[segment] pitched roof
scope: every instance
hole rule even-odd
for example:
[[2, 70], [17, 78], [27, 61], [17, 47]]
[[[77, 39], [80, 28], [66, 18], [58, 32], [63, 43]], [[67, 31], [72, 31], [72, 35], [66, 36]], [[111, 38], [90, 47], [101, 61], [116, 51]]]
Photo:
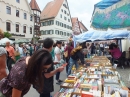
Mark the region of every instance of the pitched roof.
[[42, 20], [45, 19], [52, 18], [56, 17], [64, 1], [65, 0], [56, 0], [49, 2], [45, 7], [42, 12], [40, 16], [41, 21]]
[[41, 12], [41, 11], [36, 1], [37, 0], [31, 0], [30, 5], [30, 6], [32, 10], [36, 10]]
[[88, 30], [83, 23], [79, 21], [79, 25], [82, 30], [84, 31], [88, 31]]

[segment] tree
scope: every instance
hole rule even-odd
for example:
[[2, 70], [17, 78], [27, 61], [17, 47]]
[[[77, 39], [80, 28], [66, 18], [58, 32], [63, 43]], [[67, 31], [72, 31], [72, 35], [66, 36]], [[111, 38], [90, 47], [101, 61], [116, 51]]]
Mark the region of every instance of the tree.
[[12, 36], [9, 32], [4, 32], [4, 37], [9, 38]]

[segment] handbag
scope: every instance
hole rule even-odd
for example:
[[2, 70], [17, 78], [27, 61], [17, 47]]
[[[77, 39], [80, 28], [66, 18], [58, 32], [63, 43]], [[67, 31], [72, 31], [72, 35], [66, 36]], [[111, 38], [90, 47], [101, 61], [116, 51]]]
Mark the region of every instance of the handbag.
[[68, 51], [64, 52], [64, 57], [67, 58], [68, 56]]
[[17, 51], [15, 51], [15, 56], [19, 56], [21, 54]]

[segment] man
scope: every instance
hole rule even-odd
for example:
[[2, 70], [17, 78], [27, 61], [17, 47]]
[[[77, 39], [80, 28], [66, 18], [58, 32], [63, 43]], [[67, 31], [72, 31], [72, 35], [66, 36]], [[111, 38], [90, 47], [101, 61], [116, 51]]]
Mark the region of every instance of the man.
[[[86, 66], [85, 61], [84, 61], [84, 56], [86, 55], [88, 51], [87, 51], [87, 49], [82, 49], [82, 48], [78, 47], [72, 50], [72, 52], [71, 52], [70, 60], [69, 60], [69, 66], [68, 66], [68, 77], [71, 73], [72, 68], [75, 63], [75, 67], [76, 67], [76, 69], [78, 69], [79, 65], [78, 65], [78, 61], [80, 59], [81, 62], [84, 66]], [[78, 48], [79, 48], [79, 49]], [[77, 50], [76, 50], [77, 49]], [[76, 52], [75, 52], [76, 51]]]
[[10, 42], [6, 42], [6, 47], [5, 48], [7, 52], [8, 56], [7, 63], [8, 70], [10, 71], [12, 67], [12, 63], [13, 65], [15, 61], [15, 52], [13, 47], [11, 45], [10, 47]]
[[[57, 47], [56, 45], [54, 52], [55, 54], [55, 58], [54, 62], [56, 62], [60, 63], [63, 58], [61, 46], [62, 46], [62, 42], [61, 41], [57, 41], [56, 43]], [[57, 80], [56, 84], [59, 84], [63, 81], [59, 79], [60, 75], [60, 72], [57, 72], [56, 75], [56, 80]]]
[[[44, 73], [43, 77], [44, 79], [44, 83], [43, 87], [44, 85], [43, 89], [43, 93], [40, 94], [40, 97], [50, 97], [50, 92], [53, 92], [54, 91], [53, 86], [53, 76], [58, 72], [62, 72], [64, 69], [64, 67], [60, 67], [55, 70], [54, 71], [53, 64], [52, 62], [52, 67], [51, 65], [50, 69], [47, 69], [49, 70], [45, 73]], [[43, 47], [45, 47], [42, 49], [45, 49], [50, 52], [52, 51], [53, 45], [53, 40], [50, 38], [46, 38], [43, 43]]]
[[13, 47], [11, 45], [10, 47], [10, 42], [6, 42], [6, 47], [5, 48], [8, 52], [9, 53], [9, 57], [12, 57], [10, 58], [15, 59], [15, 52]]

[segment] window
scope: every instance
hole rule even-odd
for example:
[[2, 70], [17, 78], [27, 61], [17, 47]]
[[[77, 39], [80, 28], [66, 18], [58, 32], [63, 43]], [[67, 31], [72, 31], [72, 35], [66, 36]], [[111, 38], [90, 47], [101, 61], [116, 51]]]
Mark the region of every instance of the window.
[[67, 5], [65, 4], [62, 5], [66, 8], [67, 8]]
[[38, 16], [37, 18], [37, 22], [39, 23], [40, 22], [40, 18]]
[[64, 21], [65, 20], [68, 18], [64, 17]]
[[20, 0], [16, 0], [17, 3], [20, 3]]
[[6, 22], [6, 29], [7, 31], [11, 31], [11, 26], [10, 22]]
[[30, 34], [32, 34], [32, 27], [30, 27]]
[[16, 10], [16, 17], [19, 17], [19, 10]]
[[67, 33], [67, 37], [68, 36], [71, 34]]
[[24, 13], [24, 19], [27, 19], [27, 15], [28, 14]]
[[54, 24], [54, 20], [50, 20], [50, 24], [53, 25]]
[[33, 21], [33, 17], [34, 16], [30, 15], [30, 21]]
[[23, 26], [23, 33], [26, 33], [26, 26]]
[[63, 33], [64, 32], [60, 31], [60, 35], [63, 35]]
[[11, 7], [7, 6], [6, 5], [6, 10], [7, 14], [11, 14]]
[[19, 32], [19, 24], [16, 24], [16, 32]]
[[68, 22], [70, 22], [70, 19], [68, 19]]
[[66, 28], [66, 24], [64, 24], [64, 28]]
[[66, 11], [64, 10], [65, 15], [66, 13]]
[[54, 34], [52, 29], [51, 31], [50, 29], [50, 34]]
[[59, 35], [61, 33], [57, 30], [55, 30], [55, 34]]
[[69, 29], [69, 25], [67, 25], [67, 29]]
[[56, 21], [56, 25], [60, 26], [58, 25], [60, 25], [59, 21]]
[[43, 21], [42, 26], [45, 26], [45, 22], [44, 23]]
[[61, 13], [60, 18], [62, 18], [62, 14]]
[[63, 22], [62, 24], [62, 28], [64, 26]]
[[64, 32], [64, 36], [66, 36], [66, 32]]
[[63, 9], [60, 10], [63, 12]]

